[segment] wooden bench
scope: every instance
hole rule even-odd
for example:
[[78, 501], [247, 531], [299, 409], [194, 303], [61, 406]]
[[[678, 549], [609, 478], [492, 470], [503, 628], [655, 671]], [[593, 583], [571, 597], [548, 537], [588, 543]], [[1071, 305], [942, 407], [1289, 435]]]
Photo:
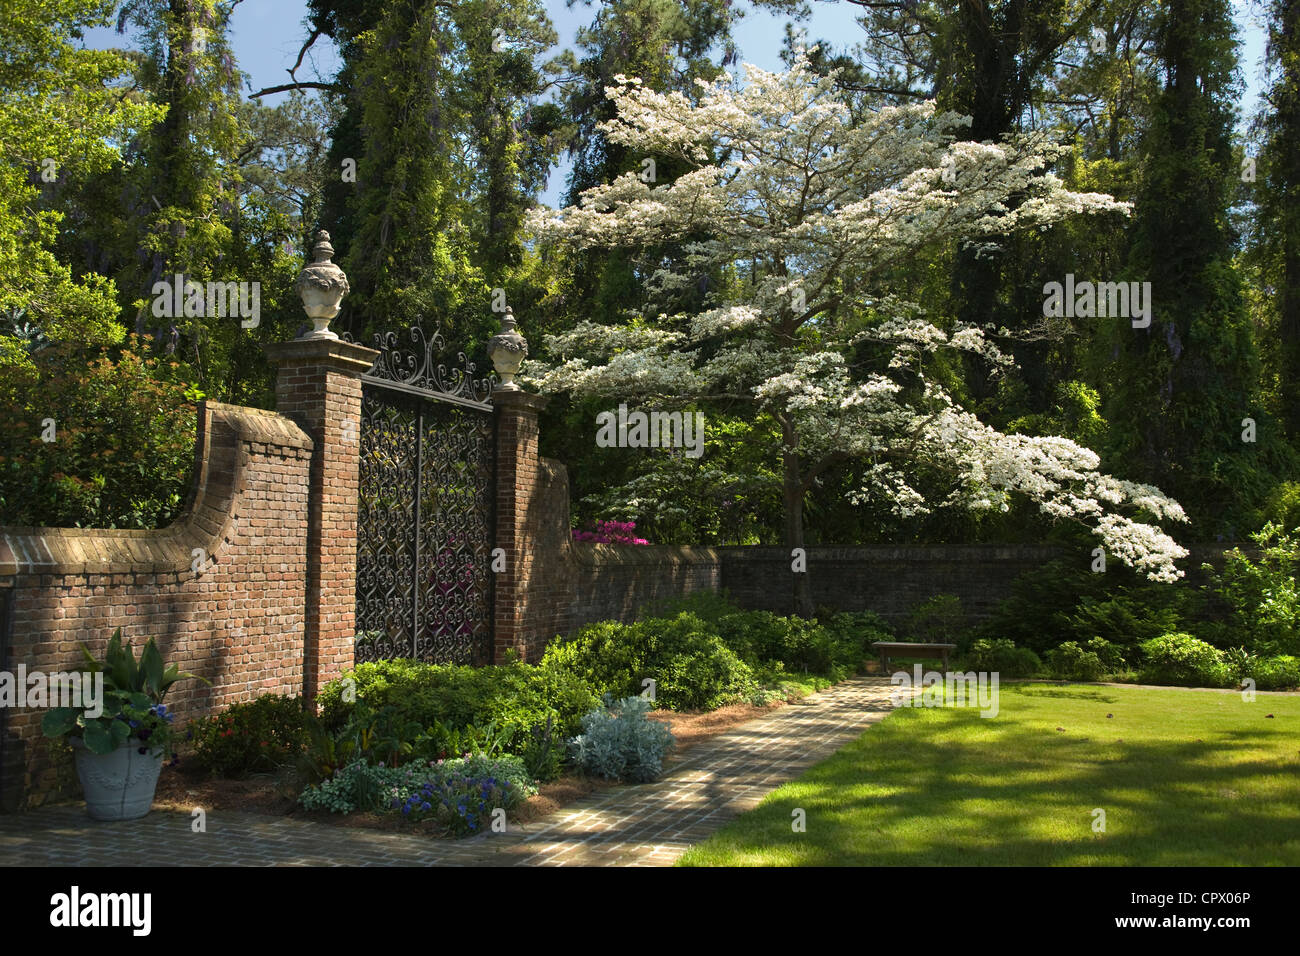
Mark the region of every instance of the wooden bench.
[[949, 643], [874, 642], [873, 646], [881, 656], [884, 672], [889, 673], [890, 657], [905, 657], [942, 658], [943, 674], [947, 673], [950, 652], [956, 649], [957, 645]]

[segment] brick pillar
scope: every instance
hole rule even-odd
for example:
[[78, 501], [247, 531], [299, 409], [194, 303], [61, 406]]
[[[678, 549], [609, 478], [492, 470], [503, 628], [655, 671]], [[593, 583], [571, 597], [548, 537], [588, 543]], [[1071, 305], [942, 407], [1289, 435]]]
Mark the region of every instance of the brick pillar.
[[360, 375], [370, 369], [377, 351], [331, 338], [299, 339], [265, 346], [270, 361], [279, 366], [276, 387], [276, 411], [294, 420], [314, 440], [310, 476], [304, 655], [304, 696], [314, 697], [322, 685], [353, 664], [361, 393]]
[[506, 650], [513, 648], [526, 660], [530, 660], [537, 635], [530, 619], [530, 595], [535, 595], [534, 550], [529, 545], [537, 519], [540, 462], [538, 416], [549, 401], [544, 397], [520, 391], [496, 391], [492, 397], [496, 418], [496, 530], [494, 546], [505, 551], [505, 570], [494, 575], [494, 662], [501, 663]]

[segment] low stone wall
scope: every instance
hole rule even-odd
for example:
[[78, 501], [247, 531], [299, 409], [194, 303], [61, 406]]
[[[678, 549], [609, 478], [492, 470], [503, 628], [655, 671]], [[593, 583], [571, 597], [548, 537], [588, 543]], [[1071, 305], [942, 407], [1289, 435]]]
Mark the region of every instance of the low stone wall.
[[[295, 694], [304, 690], [304, 610], [307, 605], [308, 501], [313, 440], [290, 420], [275, 413], [208, 402], [200, 408], [194, 490], [188, 510], [172, 525], [157, 532], [34, 528], [0, 528], [0, 589], [6, 594], [8, 630], [0, 650], [0, 671], [54, 672], [80, 669], [82, 642], [99, 657], [116, 627], [137, 646], [154, 636], [166, 661], [209, 680], [178, 683], [167, 699], [181, 721], [269, 692]], [[43, 709], [1, 708], [0, 806], [10, 809], [55, 788], [57, 774], [50, 744], [39, 731]]]

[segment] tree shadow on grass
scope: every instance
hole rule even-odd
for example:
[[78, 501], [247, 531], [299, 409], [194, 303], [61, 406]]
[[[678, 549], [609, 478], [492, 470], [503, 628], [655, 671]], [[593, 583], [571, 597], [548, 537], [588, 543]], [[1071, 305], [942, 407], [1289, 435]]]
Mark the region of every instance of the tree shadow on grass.
[[1032, 697], [1058, 698], [1074, 700], [1083, 699], [1109, 703], [1115, 703], [1120, 698], [1096, 690], [1080, 688], [1074, 685], [1060, 687], [1045, 685], [1016, 684], [1006, 689], [1014, 688], [1018, 693]]
[[[1211, 742], [1170, 741], [1102, 742], [1044, 729], [1042, 723], [1010, 716], [999, 718], [996, 733], [946, 740], [955, 720], [980, 718], [948, 712], [945, 719], [886, 721], [719, 834], [709, 847], [743, 860], [783, 858], [810, 865], [894, 866], [899, 865], [1300, 865], [1300, 763], [1282, 758], [1234, 759], [1239, 750]], [[790, 823], [795, 808], [807, 811], [806, 833], [793, 832]], [[1106, 832], [1093, 832], [1096, 808], [1105, 810]], [[1251, 736], [1256, 747], [1268, 743]]]

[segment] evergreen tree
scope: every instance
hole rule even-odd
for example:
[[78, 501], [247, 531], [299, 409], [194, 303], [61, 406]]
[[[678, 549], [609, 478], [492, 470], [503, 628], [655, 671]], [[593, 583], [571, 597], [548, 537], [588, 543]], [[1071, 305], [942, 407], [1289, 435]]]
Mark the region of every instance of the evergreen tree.
[[1293, 444], [1300, 444], [1300, 243], [1300, 4], [1293, 0], [1274, 0], [1270, 7], [1267, 53], [1272, 77], [1260, 123], [1264, 136], [1255, 184], [1247, 187], [1257, 202], [1258, 222], [1254, 246], [1273, 346], [1266, 351], [1269, 376], [1268, 389], [1274, 397], [1274, 404]]
[[1113, 319], [1116, 353], [1105, 417], [1113, 422], [1114, 453], [1131, 479], [1158, 482], [1187, 505], [1192, 516], [1223, 525], [1232, 519], [1232, 504], [1257, 489], [1240, 423], [1255, 410], [1258, 363], [1240, 280], [1232, 265], [1235, 240], [1227, 214], [1238, 171], [1232, 140], [1238, 86], [1235, 31], [1227, 0], [1167, 0], [1157, 17], [1155, 50], [1161, 83], [1142, 136], [1143, 164], [1136, 193], [1134, 237], [1127, 278], [1151, 283], [1153, 306], [1149, 327], [1135, 329], [1128, 318]]

